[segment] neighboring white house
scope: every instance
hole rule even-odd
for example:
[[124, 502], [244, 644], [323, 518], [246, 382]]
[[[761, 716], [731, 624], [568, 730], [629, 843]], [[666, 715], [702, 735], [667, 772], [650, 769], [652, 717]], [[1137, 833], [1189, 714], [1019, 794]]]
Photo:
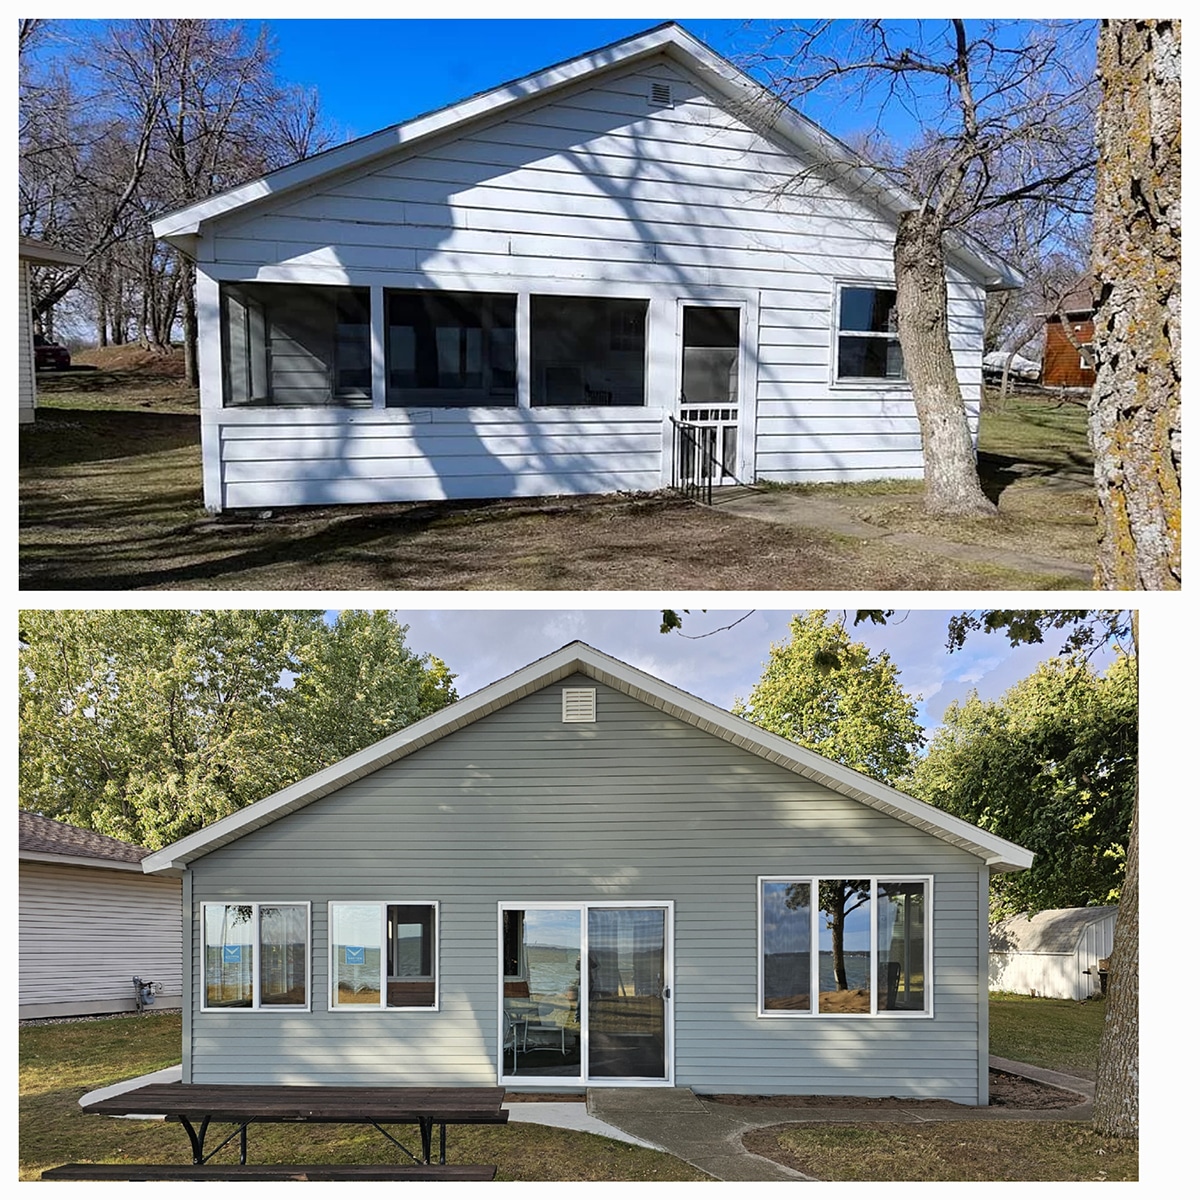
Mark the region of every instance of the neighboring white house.
[[[896, 334], [892, 252], [897, 215], [915, 204], [878, 172], [676, 24], [667, 24], [284, 168], [155, 221], [154, 233], [196, 259], [205, 503], [210, 508], [651, 490], [668, 485], [686, 455], [676, 452], [672, 417], [713, 430], [716, 480], [822, 481], [921, 476], [920, 436]], [[950, 330], [959, 376], [974, 422], [980, 391], [984, 293], [1017, 285], [1019, 277], [973, 242], [949, 246]]]
[[84, 261], [81, 256], [34, 239], [19, 237], [18, 365], [19, 373], [19, 420], [22, 425], [35, 419], [36, 393], [35, 362], [29, 267], [43, 265], [80, 265]]
[[1032, 915], [1020, 914], [997, 923], [991, 928], [989, 986], [991, 990], [1073, 1000], [1085, 1000], [1102, 991], [1101, 961], [1111, 956], [1117, 906], [1098, 906], [1043, 911]]
[[[189, 934], [184, 940], [183, 1082], [441, 1086], [500, 1084], [514, 1091], [676, 1085], [710, 1093], [939, 1097], [969, 1105], [988, 1104], [987, 906], [990, 875], [1029, 867], [1029, 851], [777, 736], [577, 641], [306, 779], [146, 857], [146, 873], [183, 877]], [[843, 913], [845, 987], [837, 987], [831, 926]]]
[[149, 850], [21, 810], [19, 814], [19, 1014], [20, 1018], [69, 1016], [130, 1011], [136, 1007], [133, 977], [161, 985], [156, 1006], [179, 1007], [181, 1000], [181, 890], [178, 880], [145, 876], [140, 865]]

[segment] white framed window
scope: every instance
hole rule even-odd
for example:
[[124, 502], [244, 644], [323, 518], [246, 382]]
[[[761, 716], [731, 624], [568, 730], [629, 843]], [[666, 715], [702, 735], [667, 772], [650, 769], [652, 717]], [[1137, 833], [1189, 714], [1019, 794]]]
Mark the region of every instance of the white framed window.
[[330, 991], [329, 1008], [335, 1010], [391, 1009], [396, 1010], [438, 1010], [439, 906], [436, 901], [354, 902], [333, 902], [329, 904]]
[[309, 1010], [311, 906], [309, 902], [224, 902], [203, 902], [201, 937], [204, 953], [201, 1011], [256, 1011]]
[[759, 935], [758, 978], [759, 1015], [767, 1017], [824, 1017], [843, 1016], [908, 1018], [932, 1016], [932, 878], [928, 876], [883, 875], [857, 878], [795, 875], [758, 878]]
[[906, 378], [898, 331], [895, 287], [867, 282], [843, 282], [835, 287], [835, 326], [834, 377], [837, 382], [856, 381], [903, 382]]

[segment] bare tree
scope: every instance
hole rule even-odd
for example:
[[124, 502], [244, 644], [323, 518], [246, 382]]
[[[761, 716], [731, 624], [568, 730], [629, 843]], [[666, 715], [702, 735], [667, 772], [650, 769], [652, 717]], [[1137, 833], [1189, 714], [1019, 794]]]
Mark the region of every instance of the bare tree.
[[1118, 20], [1102, 22], [1098, 57], [1102, 89], [1097, 132], [1100, 161], [1097, 185], [1094, 267], [1099, 306], [1095, 321], [1096, 380], [1091, 401], [1089, 424], [1100, 507], [1099, 584], [1113, 589], [1177, 589], [1181, 587], [1181, 105], [1181, 30], [1179, 20]]
[[946, 246], [967, 235], [984, 214], [1046, 204], [1071, 212], [1086, 212], [1095, 157], [1091, 139], [1090, 28], [1082, 25], [955, 21], [891, 22], [820, 22], [777, 29], [758, 65], [770, 73], [772, 89], [786, 102], [799, 104], [809, 94], [841, 85], [864, 110], [901, 106], [919, 122], [921, 132], [896, 168], [915, 204], [899, 216], [894, 251], [898, 332], [923, 438], [926, 510], [939, 516], [992, 516], [997, 511], [980, 487], [966, 409], [952, 356], [947, 315]]

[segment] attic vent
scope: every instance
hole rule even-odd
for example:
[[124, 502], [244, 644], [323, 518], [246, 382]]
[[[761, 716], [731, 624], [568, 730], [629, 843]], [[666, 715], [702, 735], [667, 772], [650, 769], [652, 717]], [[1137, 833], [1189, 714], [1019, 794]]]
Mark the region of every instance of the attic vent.
[[670, 83], [662, 82], [651, 82], [650, 98], [651, 104], [657, 107], [673, 107], [672, 89]]
[[596, 719], [596, 694], [594, 688], [563, 688], [562, 693], [562, 722], [567, 723], [594, 723]]

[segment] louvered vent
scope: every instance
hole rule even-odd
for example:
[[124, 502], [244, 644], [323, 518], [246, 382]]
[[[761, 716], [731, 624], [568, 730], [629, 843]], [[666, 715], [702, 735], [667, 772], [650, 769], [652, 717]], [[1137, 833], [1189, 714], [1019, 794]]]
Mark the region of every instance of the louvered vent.
[[563, 688], [562, 693], [562, 719], [564, 723], [594, 723], [596, 719], [596, 694], [594, 688]]
[[673, 102], [671, 84], [664, 82], [651, 82], [650, 103], [656, 107], [673, 107]]

